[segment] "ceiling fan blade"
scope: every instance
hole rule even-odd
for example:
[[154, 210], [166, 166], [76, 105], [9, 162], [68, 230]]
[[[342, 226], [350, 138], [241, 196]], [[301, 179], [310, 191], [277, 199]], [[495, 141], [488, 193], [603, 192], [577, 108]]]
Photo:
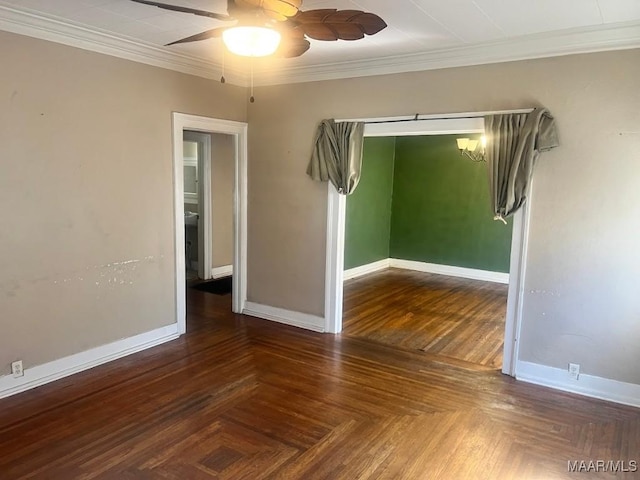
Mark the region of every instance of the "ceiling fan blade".
[[262, 10], [269, 17], [279, 21], [284, 21], [289, 18], [293, 17], [297, 14], [302, 3], [302, 0], [233, 0], [237, 7], [249, 10]]
[[226, 27], [221, 27], [202, 32], [198, 34], [175, 41], [168, 44], [165, 46], [169, 46], [177, 44], [199, 41], [222, 36], [222, 31], [226, 30]]
[[283, 34], [281, 42], [279, 47], [275, 54], [277, 56], [287, 58], [291, 58], [300, 56], [310, 49], [310, 42], [304, 37], [304, 33], [296, 29], [292, 29]]
[[362, 39], [366, 35], [374, 35], [388, 26], [380, 17], [374, 14], [361, 11], [353, 10], [319, 9], [320, 10], [300, 11], [291, 21], [309, 37], [318, 40], [326, 41], [347, 40], [355, 40]]
[[162, 9], [184, 13], [189, 13], [194, 15], [207, 17], [219, 20], [227, 21], [234, 20], [234, 18], [224, 14], [220, 14], [212, 12], [184, 7], [145, 0], [130, 0], [134, 2], [157, 7]]

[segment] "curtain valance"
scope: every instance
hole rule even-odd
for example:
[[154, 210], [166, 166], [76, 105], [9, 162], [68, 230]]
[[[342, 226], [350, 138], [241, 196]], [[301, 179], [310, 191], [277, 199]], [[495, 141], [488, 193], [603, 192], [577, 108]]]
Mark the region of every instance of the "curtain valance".
[[487, 140], [486, 155], [490, 185], [491, 201], [495, 219], [504, 221], [521, 207], [529, 195], [533, 167], [540, 153], [558, 146], [558, 139], [555, 120], [546, 108], [537, 108], [530, 113], [489, 115], [485, 117], [485, 132]]
[[313, 179], [319, 181], [331, 181], [340, 194], [349, 195], [355, 190], [361, 175], [362, 155], [364, 128], [364, 122], [341, 122], [337, 123], [333, 120], [323, 120], [319, 126], [315, 138], [313, 151], [306, 173]]

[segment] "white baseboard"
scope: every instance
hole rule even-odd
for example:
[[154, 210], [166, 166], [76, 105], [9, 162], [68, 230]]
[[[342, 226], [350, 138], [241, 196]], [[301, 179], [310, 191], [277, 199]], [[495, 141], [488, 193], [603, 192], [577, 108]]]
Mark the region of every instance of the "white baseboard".
[[4, 398], [54, 381], [97, 366], [175, 339], [179, 337], [177, 323], [120, 340], [40, 365], [25, 369], [22, 377], [14, 378], [10, 375], [0, 377], [0, 398]]
[[390, 258], [378, 261], [350, 269], [344, 271], [343, 279], [347, 280], [389, 268], [398, 268], [430, 273], [452, 276], [470, 279], [486, 281], [505, 284], [509, 283], [509, 273], [495, 272], [475, 269], [422, 262]]
[[382, 260], [349, 269], [344, 271], [343, 276], [343, 280], [347, 280], [351, 279], [368, 274], [383, 270], [390, 267], [390, 259], [388, 258]]
[[318, 332], [325, 332], [325, 319], [320, 317], [304, 313], [296, 312], [283, 309], [250, 302], [246, 302], [245, 307], [242, 312], [243, 314], [301, 328]]
[[496, 272], [453, 266], [444, 265], [397, 259], [391, 258], [389, 267], [406, 269], [428, 273], [439, 274], [470, 279], [486, 281], [505, 284], [509, 283], [509, 273]]
[[214, 279], [230, 276], [233, 274], [233, 265], [228, 265], [224, 266], [211, 268], [211, 278]]
[[578, 381], [569, 376], [568, 370], [522, 361], [516, 361], [516, 379], [524, 382], [531, 383], [564, 391], [636, 407], [640, 407], [640, 385], [628, 383], [580, 373]]

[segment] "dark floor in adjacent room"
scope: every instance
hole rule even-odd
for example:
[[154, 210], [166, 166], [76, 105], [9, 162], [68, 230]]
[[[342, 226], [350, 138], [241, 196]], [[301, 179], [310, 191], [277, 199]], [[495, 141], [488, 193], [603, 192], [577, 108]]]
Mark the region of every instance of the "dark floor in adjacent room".
[[403, 349], [420, 351], [495, 369], [501, 369], [508, 285], [398, 269], [388, 269], [346, 281], [344, 288], [344, 334], [398, 347]]
[[0, 479], [28, 479], [164, 479], [179, 480], [220, 479], [461, 479], [520, 480], [595, 478], [638, 478], [636, 472], [616, 475], [567, 473], [569, 460], [638, 460], [640, 449], [640, 410], [517, 382], [495, 370], [468, 368], [466, 363], [348, 335], [324, 335], [230, 313], [231, 298], [188, 289], [188, 334], [177, 340], [0, 401]]

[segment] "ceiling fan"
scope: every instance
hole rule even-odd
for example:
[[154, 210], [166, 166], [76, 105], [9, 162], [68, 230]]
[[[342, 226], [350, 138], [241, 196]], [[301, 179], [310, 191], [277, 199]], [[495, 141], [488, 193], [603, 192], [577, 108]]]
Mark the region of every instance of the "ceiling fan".
[[386, 23], [376, 14], [355, 10], [320, 9], [305, 11], [300, 10], [303, 0], [227, 0], [227, 14], [219, 13], [145, 0], [130, 0], [139, 3], [154, 6], [162, 9], [202, 16], [222, 21], [236, 22], [233, 26], [215, 28], [169, 43], [171, 45], [222, 37], [225, 44], [230, 51], [239, 55], [252, 57], [272, 55], [288, 58], [300, 56], [310, 49], [309, 38], [322, 41], [353, 40], [363, 39], [365, 35], [374, 35], [386, 27]]

